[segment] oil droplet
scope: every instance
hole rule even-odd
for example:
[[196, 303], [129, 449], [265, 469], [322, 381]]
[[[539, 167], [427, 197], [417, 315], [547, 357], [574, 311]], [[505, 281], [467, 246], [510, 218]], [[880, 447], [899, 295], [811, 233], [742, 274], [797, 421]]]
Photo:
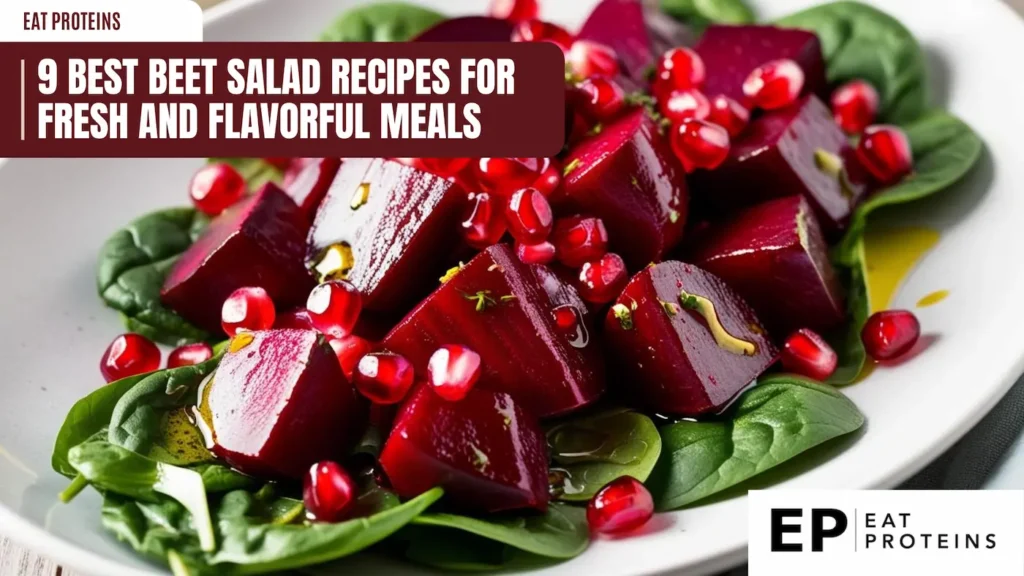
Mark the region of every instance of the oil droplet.
[[206, 377], [200, 385], [198, 392], [199, 404], [192, 409], [193, 414], [197, 426], [204, 439], [207, 449], [212, 450], [216, 443], [216, 436], [213, 425], [213, 416], [212, 411], [209, 405], [209, 399], [212, 387], [214, 384], [214, 373]]
[[350, 201], [350, 207], [352, 210], [356, 210], [367, 203], [371, 185], [369, 182], [361, 182], [356, 188]]
[[319, 259], [314, 268], [318, 275], [321, 282], [334, 279], [346, 279], [354, 264], [354, 255], [350, 245], [347, 243], [343, 242], [338, 244], [334, 244], [326, 248]]
[[939, 240], [939, 231], [920, 227], [894, 228], [873, 228], [869, 226], [864, 239], [868, 294], [871, 313], [888, 309], [901, 283], [912, 268]]
[[163, 428], [163, 436], [154, 449], [158, 451], [162, 449], [167, 454], [151, 454], [151, 456], [156, 457], [176, 465], [187, 465], [214, 460], [213, 456], [207, 449], [204, 435], [194, 422], [188, 410], [181, 408], [169, 412]]
[[235, 353], [245, 348], [253, 341], [254, 337], [253, 333], [242, 332], [232, 338], [229, 343], [228, 349], [230, 353]]
[[917, 307], [922, 308], [934, 305], [946, 299], [949, 295], [949, 290], [937, 290], [922, 297], [916, 304]]

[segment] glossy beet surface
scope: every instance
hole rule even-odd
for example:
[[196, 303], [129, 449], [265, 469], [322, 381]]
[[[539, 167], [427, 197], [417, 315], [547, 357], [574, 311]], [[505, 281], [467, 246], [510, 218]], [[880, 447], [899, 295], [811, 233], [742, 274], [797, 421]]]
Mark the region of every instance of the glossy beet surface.
[[395, 314], [404, 312], [418, 299], [425, 295], [451, 262], [457, 261], [463, 248], [459, 224], [462, 218], [466, 194], [452, 182], [421, 170], [383, 159], [351, 159], [344, 162], [322, 204], [309, 234], [307, 256], [314, 261], [327, 249], [338, 244], [351, 248], [352, 263], [346, 279], [362, 293], [363, 305], [367, 309]]
[[310, 222], [312, 222], [319, 206], [336, 175], [341, 163], [340, 158], [321, 158], [309, 162], [286, 187], [287, 192]]
[[343, 467], [332, 461], [322, 461], [311, 466], [304, 479], [303, 486], [303, 502], [309, 519], [320, 522], [338, 522], [343, 520], [356, 500], [357, 490], [355, 484]]
[[525, 508], [546, 510], [548, 499], [546, 440], [535, 418], [508, 394], [474, 387], [460, 402], [448, 402], [426, 386], [420, 386], [410, 397], [396, 418], [394, 426], [381, 454], [380, 462], [395, 491], [404, 498], [410, 498], [437, 486], [444, 488], [447, 502], [465, 512], [493, 512]]
[[335, 355], [323, 336], [313, 331], [295, 330], [272, 330], [235, 336], [214, 375], [200, 390], [199, 421], [212, 451], [232, 466], [248, 474], [268, 477], [301, 479], [311, 465], [321, 460], [339, 458], [347, 454], [361, 433], [366, 417], [366, 405], [343, 375]]
[[[430, 357], [440, 345], [455, 344], [470, 346], [482, 359], [482, 373], [476, 386], [511, 393], [532, 413], [540, 417], [564, 413], [594, 401], [604, 390], [603, 364], [596, 335], [592, 340], [586, 306], [573, 289], [562, 282], [547, 267], [524, 265], [508, 245], [496, 245], [484, 251], [453, 276], [399, 323], [383, 341], [382, 347], [403, 354], [412, 361], [418, 374], [426, 374]], [[567, 334], [557, 329], [552, 310], [559, 306], [572, 306], [581, 313], [584, 337]]]
[[224, 212], [177, 261], [165, 280], [161, 295], [163, 303], [194, 324], [214, 333], [221, 331], [221, 307], [226, 298], [235, 290], [244, 286], [259, 286], [265, 289], [277, 306], [283, 309], [302, 304], [315, 282], [304, 265], [305, 239], [309, 224], [294, 202], [274, 184], [267, 184], [256, 195]]
[[566, 161], [567, 173], [563, 182], [564, 193], [552, 203], [560, 213], [584, 213], [601, 218], [609, 234], [611, 250], [620, 253], [632, 270], [659, 259], [681, 240], [688, 207], [688, 193], [682, 169], [669, 146], [645, 111], [637, 109], [573, 149]]
[[160, 365], [161, 353], [159, 349], [152, 341], [141, 335], [132, 333], [117, 336], [108, 347], [101, 358], [100, 365], [100, 371], [107, 383], [131, 376], [153, 371], [158, 369]]
[[747, 25], [741, 26], [713, 25], [708, 27], [694, 49], [702, 57], [707, 72], [704, 87], [705, 94], [724, 94], [740, 102], [744, 101], [743, 85], [753, 71], [767, 62], [780, 59], [790, 59], [797, 63], [804, 73], [804, 90], [824, 98], [828, 96], [824, 62], [819, 41], [815, 34], [804, 30], [780, 28], [768, 25]]
[[596, 533], [619, 534], [634, 530], [646, 524], [654, 514], [654, 502], [651, 494], [641, 482], [629, 476], [623, 476], [607, 484], [589, 501], [587, 508], [587, 520], [591, 531]]
[[470, 16], [444, 20], [423, 32], [414, 41], [441, 42], [509, 42], [515, 24], [507, 20], [482, 16]]
[[689, 30], [654, 6], [645, 7], [640, 0], [604, 0], [595, 7], [577, 35], [579, 39], [595, 41], [610, 47], [618, 56], [620, 63], [619, 81], [627, 91], [644, 90], [649, 84], [648, 73], [655, 66], [658, 57], [670, 48], [691, 44], [692, 36]]
[[[719, 412], [778, 358], [778, 352], [752, 309], [720, 279], [692, 265], [669, 261], [644, 269], [632, 279], [605, 318], [605, 338], [608, 357], [617, 370], [617, 377], [611, 382], [620, 384], [622, 397], [644, 408], [664, 413], [693, 416]], [[681, 291], [705, 298], [713, 304], [718, 320], [726, 333], [752, 347], [752, 354], [748, 355], [741, 350], [720, 345], [703, 316], [683, 306], [686, 302], [680, 298]]]
[[800, 328], [807, 327], [823, 333], [841, 324], [845, 318], [845, 309], [840, 285], [828, 257], [828, 248], [816, 218], [805, 200], [798, 195], [769, 201], [746, 209], [726, 221], [712, 226], [691, 251], [688, 261], [718, 276], [731, 286], [754, 308], [773, 334], [783, 337]]
[[846, 192], [841, 186], [839, 176], [820, 166], [817, 157], [820, 152], [840, 156], [848, 145], [846, 137], [835, 124], [828, 108], [814, 96], [807, 96], [792, 106], [765, 114], [750, 123], [740, 137], [732, 141], [729, 157], [716, 171], [695, 174], [693, 182], [694, 195], [714, 207], [719, 215], [730, 214], [743, 207], [759, 203], [769, 199], [802, 194], [808, 201], [826, 234], [833, 238], [845, 227], [850, 215], [852, 202], [864, 193], [864, 187], [849, 183]]

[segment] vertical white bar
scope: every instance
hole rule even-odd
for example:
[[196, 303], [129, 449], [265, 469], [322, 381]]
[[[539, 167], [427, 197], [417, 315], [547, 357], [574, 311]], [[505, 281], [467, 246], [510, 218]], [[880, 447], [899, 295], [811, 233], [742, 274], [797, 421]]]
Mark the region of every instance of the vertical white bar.
[[25, 61], [23, 58], [21, 61], [21, 140], [25, 141]]

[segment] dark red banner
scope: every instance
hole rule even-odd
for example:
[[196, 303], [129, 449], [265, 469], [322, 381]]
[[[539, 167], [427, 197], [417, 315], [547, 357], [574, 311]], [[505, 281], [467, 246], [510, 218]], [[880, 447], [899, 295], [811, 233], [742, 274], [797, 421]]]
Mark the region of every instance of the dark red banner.
[[0, 80], [8, 88], [0, 92], [0, 157], [328, 157], [532, 157], [556, 155], [564, 143], [564, 58], [556, 45], [543, 43], [0, 43]]

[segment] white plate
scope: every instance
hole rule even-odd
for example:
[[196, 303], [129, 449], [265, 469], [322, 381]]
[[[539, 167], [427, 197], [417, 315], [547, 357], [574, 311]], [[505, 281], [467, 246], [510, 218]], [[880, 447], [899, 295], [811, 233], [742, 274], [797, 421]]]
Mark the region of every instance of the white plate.
[[[962, 188], [903, 212], [906, 217], [942, 228], [942, 241], [906, 281], [895, 304], [910, 308], [920, 296], [937, 289], [951, 290], [949, 300], [918, 312], [926, 332], [940, 337], [922, 356], [897, 368], [876, 371], [868, 381], [845, 390], [869, 418], [865, 433], [819, 455], [824, 463], [810, 470], [789, 468], [788, 488], [882, 488], [897, 485], [950, 445], [995, 404], [1024, 368], [1024, 268], [1019, 263], [1024, 215], [1024, 161], [1020, 130], [1024, 125], [1024, 79], [1012, 57], [1024, 53], [1024, 26], [1011, 10], [995, 0], [887, 0], [884, 7], [913, 30], [927, 51], [936, 99], [970, 123], [984, 138], [989, 153]], [[94, 293], [94, 264], [98, 248], [111, 231], [138, 215], [155, 208], [184, 203], [185, 183], [198, 160], [43, 160], [13, 160], [0, 167], [0, 239], [4, 276], [0, 296], [0, 365], [5, 369], [0, 424], [0, 530], [67, 566], [104, 576], [137, 575], [157, 570], [101, 532], [98, 497], [88, 492], [69, 506], [57, 505], [55, 495], [67, 482], [49, 469], [52, 441], [70, 404], [102, 383], [97, 368], [99, 354], [121, 328], [115, 313], [103, 308]], [[578, 559], [538, 573], [643, 574], [680, 569], [696, 575], [742, 562], [746, 543], [746, 499], [736, 498], [660, 517], [653, 534], [617, 541], [598, 541]], [[263, 1], [235, 0], [209, 11], [207, 40], [308, 40], [350, 3], [344, 0]], [[577, 26], [595, 0], [546, 0], [546, 16]], [[762, 17], [779, 16], [814, 3], [808, 0], [764, 0], [758, 3]], [[449, 14], [481, 12], [484, 0], [426, 1]], [[359, 566], [380, 566], [376, 560], [360, 559]]]

